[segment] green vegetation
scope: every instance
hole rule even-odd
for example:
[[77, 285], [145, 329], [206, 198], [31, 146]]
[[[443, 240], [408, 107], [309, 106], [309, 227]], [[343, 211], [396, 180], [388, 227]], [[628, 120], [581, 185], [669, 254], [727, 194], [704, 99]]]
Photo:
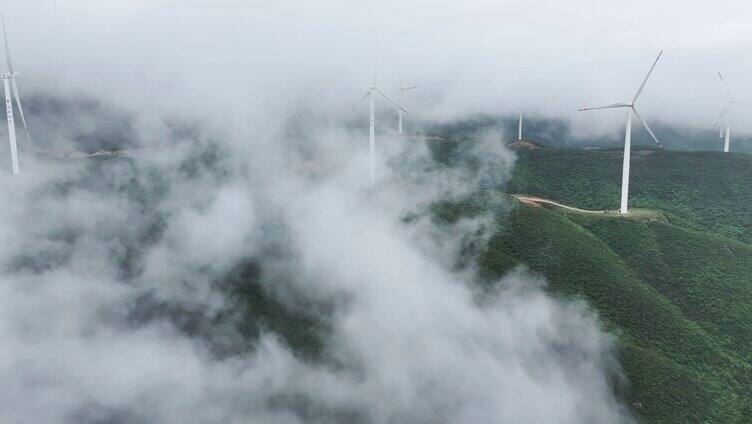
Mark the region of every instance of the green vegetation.
[[[614, 380], [615, 389], [640, 423], [752, 423], [752, 218], [747, 215], [752, 208], [752, 157], [736, 154], [639, 152], [634, 155], [631, 205], [636, 213], [626, 218], [612, 213], [584, 213], [547, 205], [529, 205], [494, 190], [480, 191], [465, 199], [435, 203], [429, 211], [437, 226], [448, 225], [465, 218], [491, 217], [494, 225], [465, 236], [457, 267], [477, 264], [479, 284], [491, 286], [509, 271], [521, 265], [546, 277], [550, 293], [565, 298], [585, 300], [597, 313], [605, 330], [614, 337], [625, 380]], [[588, 210], [614, 210], [618, 204], [622, 154], [617, 151], [575, 151], [546, 149], [537, 151], [520, 150], [516, 169], [506, 192], [534, 195]], [[329, 329], [318, 318], [273, 301], [258, 282], [262, 270], [251, 263], [241, 266], [225, 280], [234, 298], [248, 309], [240, 330], [253, 339], [264, 327], [276, 333], [304, 358], [317, 360]], [[439, 162], [448, 157], [444, 147], [433, 152]], [[410, 215], [403, 220], [408, 226], [412, 219]]]
[[[437, 203], [433, 209], [437, 222], [445, 224], [484, 213], [495, 215], [497, 225], [487, 245], [474, 251], [482, 284], [492, 284], [509, 271], [521, 265], [548, 278], [550, 293], [567, 298], [584, 299], [597, 311], [605, 329], [615, 337], [627, 384], [615, 388], [641, 423], [752, 423], [752, 222], [752, 157], [732, 154], [660, 152], [637, 152], [633, 157], [630, 206], [645, 209], [626, 218], [613, 213], [584, 213], [550, 205], [530, 205], [508, 197], [507, 202], [518, 206], [502, 215], [487, 191], [461, 201]], [[536, 196], [587, 210], [614, 210], [619, 203], [622, 152], [614, 151], [518, 150], [519, 157], [512, 181], [505, 188], [507, 192]]]
[[[670, 222], [685, 227], [731, 236], [743, 241], [752, 242], [752, 172], [752, 156], [740, 154], [729, 154], [706, 152], [680, 152], [638, 151], [633, 153], [631, 162], [630, 207], [662, 210]], [[542, 149], [538, 150], [519, 150], [513, 178], [506, 188], [507, 192], [537, 196], [584, 209], [601, 210], [616, 210], [619, 204], [622, 157], [621, 151], [594, 151]]]
[[[739, 423], [752, 421], [752, 299], [752, 246], [731, 238], [681, 227], [654, 219], [627, 219], [568, 211], [554, 206], [539, 207], [521, 204], [509, 214], [496, 214], [499, 225], [487, 246], [476, 253], [481, 279], [489, 284], [521, 264], [547, 277], [550, 291], [560, 296], [584, 299], [597, 310], [605, 328], [616, 337], [628, 386], [618, 388], [641, 422], [670, 423], [706, 422]], [[459, 212], [472, 204], [471, 215], [478, 215], [477, 205], [484, 202], [473, 199], [457, 203], [443, 203], [435, 206], [434, 211], [439, 222], [451, 223], [462, 216]]]
[[[268, 292], [261, 282], [263, 270], [258, 262], [250, 259], [239, 264], [218, 282], [227, 293], [234, 304], [226, 313], [233, 310], [241, 318], [235, 322], [237, 330], [251, 344], [255, 343], [263, 330], [274, 333], [291, 348], [296, 355], [307, 360], [317, 360], [322, 352], [325, 338], [329, 330], [326, 324], [318, 317], [310, 312], [320, 308], [303, 299], [299, 299], [300, 304], [296, 307], [281, 302]], [[229, 317], [222, 315], [214, 319], [219, 322]]]

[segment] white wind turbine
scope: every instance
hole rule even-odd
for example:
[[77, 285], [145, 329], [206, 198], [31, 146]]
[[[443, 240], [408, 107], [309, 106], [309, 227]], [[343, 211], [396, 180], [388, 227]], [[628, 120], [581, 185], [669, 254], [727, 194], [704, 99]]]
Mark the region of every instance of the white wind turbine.
[[[12, 174], [19, 175], [19, 164], [16, 137], [13, 111], [12, 98], [15, 97], [16, 103], [26, 134], [29, 144], [31, 140], [20, 100], [18, 86], [16, 80], [17, 73], [14, 70], [8, 44], [5, 24], [4, 15], [0, 15], [2, 19], [4, 42], [8, 72], [0, 74], [0, 76], [3, 80], [5, 97], [9, 139], [11, 156]], [[12, 89], [13, 96], [11, 94]]]
[[[398, 108], [398, 134], [401, 135], [403, 134], [403, 112], [404, 112], [402, 108]], [[415, 86], [411, 86], [405, 87], [403, 86], [399, 88], [400, 98], [401, 99], [405, 92], [410, 90], [414, 90], [420, 87]]]
[[370, 181], [372, 186], [375, 186], [376, 178], [376, 170], [375, 131], [375, 94], [378, 94], [395, 106], [400, 110], [400, 113], [407, 112], [405, 109], [390, 98], [379, 89], [376, 84], [376, 66], [374, 69], [374, 82], [360, 102], [353, 108], [353, 111], [357, 109], [366, 99], [370, 97], [370, 122], [369, 143], [370, 159], [369, 157], [370, 167]]
[[519, 115], [518, 132], [518, 141], [522, 141], [522, 131], [523, 115], [521, 111]]
[[639, 119], [645, 128], [661, 149], [663, 147], [645, 120], [640, 116], [635, 107], [635, 103], [642, 92], [651, 74], [662, 54], [662, 50], [656, 58], [642, 83], [632, 99], [625, 102], [614, 103], [609, 105], [597, 107], [588, 107], [580, 109], [580, 111], [614, 108], [627, 108], [627, 118], [625, 136], [621, 193], [620, 214], [628, 214], [628, 199], [629, 183], [630, 161], [632, 116], [634, 114]]
[[[728, 100], [727, 106], [726, 106], [717, 120], [714, 124], [712, 128], [714, 128], [719, 125], [719, 124], [725, 115], [727, 119], [726, 122], [724, 146], [724, 153], [728, 153], [730, 148], [731, 118], [731, 110], [734, 104], [738, 103], [740, 102], [735, 101], [731, 95], [720, 72], [718, 72], [718, 76], [726, 92]], [[724, 130], [723, 126], [719, 126], [720, 130], [719, 138], [724, 138]]]

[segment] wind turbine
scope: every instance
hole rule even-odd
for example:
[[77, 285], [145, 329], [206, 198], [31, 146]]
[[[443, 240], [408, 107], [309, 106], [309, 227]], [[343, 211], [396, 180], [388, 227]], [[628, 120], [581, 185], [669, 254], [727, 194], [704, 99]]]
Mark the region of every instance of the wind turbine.
[[518, 132], [518, 141], [522, 141], [522, 131], [523, 115], [521, 111], [519, 115]]
[[[728, 98], [728, 103], [715, 123], [714, 123], [712, 128], [715, 128], [725, 116], [727, 117], [726, 124], [725, 132], [724, 149], [724, 153], [728, 153], [730, 146], [731, 120], [731, 115], [730, 111], [733, 105], [739, 103], [733, 99], [730, 93], [720, 72], [718, 72], [718, 76], [723, 86], [725, 91]], [[720, 130], [719, 138], [724, 138], [724, 129], [721, 125]]]
[[[4, 42], [8, 72], [0, 74], [0, 76], [3, 80], [5, 97], [9, 139], [11, 156], [12, 174], [19, 175], [19, 164], [16, 137], [13, 111], [12, 98], [15, 97], [18, 110], [21, 117], [28, 141], [31, 141], [20, 100], [18, 86], [16, 80], [17, 73], [14, 70], [8, 44], [4, 15], [0, 15], [2, 21]], [[12, 89], [13, 96], [11, 94]]]
[[370, 169], [370, 181], [372, 186], [375, 186], [376, 178], [376, 171], [375, 130], [375, 95], [378, 94], [395, 106], [400, 110], [400, 113], [407, 112], [405, 109], [390, 98], [379, 89], [376, 84], [376, 65], [374, 68], [374, 82], [365, 95], [352, 110], [356, 110], [366, 99], [370, 97], [370, 129], [369, 133]]
[[640, 116], [635, 107], [636, 102], [643, 90], [651, 74], [662, 54], [662, 50], [656, 58], [642, 83], [632, 99], [625, 102], [614, 103], [609, 105], [597, 107], [588, 107], [580, 109], [580, 111], [615, 108], [627, 108], [627, 118], [625, 136], [621, 193], [620, 214], [628, 214], [628, 200], [629, 182], [630, 162], [632, 117], [633, 113], [639, 120], [661, 149], [663, 147], [645, 120]]
[[[398, 114], [398, 134], [401, 135], [403, 134], [403, 109], [399, 107]], [[405, 87], [404, 86], [399, 89], [400, 97], [401, 99], [405, 92], [411, 90], [419, 88], [416, 86], [411, 86]]]

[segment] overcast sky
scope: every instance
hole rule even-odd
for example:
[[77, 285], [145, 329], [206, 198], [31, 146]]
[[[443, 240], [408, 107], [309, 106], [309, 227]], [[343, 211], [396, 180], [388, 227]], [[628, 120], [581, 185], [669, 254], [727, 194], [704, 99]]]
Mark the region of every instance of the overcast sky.
[[[473, 112], [512, 112], [521, 109], [572, 118], [579, 125], [594, 128], [623, 122], [623, 113], [616, 111], [577, 113], [578, 106], [625, 100], [633, 95], [659, 50], [666, 50], [641, 100], [643, 115], [651, 121], [661, 120], [710, 127], [726, 101], [715, 72], [722, 71], [735, 95], [741, 99], [751, 98], [752, 4], [747, 1], [655, 1], [607, 2], [594, 0], [556, 1], [525, 0], [487, 1], [408, 0], [400, 1], [220, 1], [129, 0], [91, 1], [58, 0], [56, 11], [50, 1], [5, 0], [3, 4], [18, 70], [23, 72], [21, 85], [27, 89], [73, 90], [110, 98], [127, 105], [198, 108], [199, 101], [244, 116], [273, 108], [287, 108], [304, 97], [330, 111], [345, 111], [360, 98], [372, 80], [374, 59], [378, 50], [379, 64], [378, 83], [388, 93], [395, 93], [400, 83], [422, 86], [404, 103], [416, 115], [442, 119]], [[743, 122], [749, 115], [742, 106], [735, 117]]]

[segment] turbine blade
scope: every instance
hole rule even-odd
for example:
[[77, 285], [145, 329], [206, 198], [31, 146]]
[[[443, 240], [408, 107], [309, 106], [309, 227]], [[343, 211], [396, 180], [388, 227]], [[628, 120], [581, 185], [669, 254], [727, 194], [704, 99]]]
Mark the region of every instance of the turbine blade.
[[652, 65], [650, 69], [642, 83], [633, 98], [632, 102], [634, 103], [640, 95], [644, 88], [652, 72], [661, 56], [663, 51], [661, 50]]
[[371, 89], [369, 89], [363, 97], [352, 109], [352, 111], [355, 111], [366, 99], [371, 93]]
[[403, 91], [411, 90], [419, 88], [418, 86], [410, 86], [408, 87], [402, 87], [400, 88], [400, 92], [405, 92]]
[[615, 103], [603, 106], [591, 107], [587, 107], [579, 109], [579, 111], [584, 111], [601, 109], [616, 108], [624, 107], [628, 107], [628, 104], [621, 102], [619, 103]]
[[0, 14], [0, 18], [2, 19], [3, 33], [5, 50], [6, 58], [6, 62], [9, 73], [13, 74], [14, 72], [11, 56], [9, 48], [4, 17], [4, 14]]
[[395, 106], [404, 112], [407, 113], [407, 112], [405, 109], [390, 98], [379, 89], [375, 87], [373, 88], [383, 97]]
[[661, 149], [663, 149], [662, 145], [655, 135], [652, 130], [647, 123], [639, 114], [635, 108], [633, 106], [632, 110], [637, 118], [639, 119], [645, 128], [651, 136]]
[[25, 118], [21, 102], [17, 83], [15, 78], [12, 78], [11, 82], [12, 84], [13, 96], [15, 97], [16, 103], [26, 134], [29, 145], [31, 141], [29, 130]]
[[731, 106], [731, 104], [728, 104], [723, 110], [722, 112], [711, 128], [712, 129], [713, 129], [718, 125], [721, 120], [725, 115], [727, 113]]

